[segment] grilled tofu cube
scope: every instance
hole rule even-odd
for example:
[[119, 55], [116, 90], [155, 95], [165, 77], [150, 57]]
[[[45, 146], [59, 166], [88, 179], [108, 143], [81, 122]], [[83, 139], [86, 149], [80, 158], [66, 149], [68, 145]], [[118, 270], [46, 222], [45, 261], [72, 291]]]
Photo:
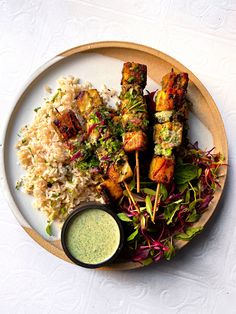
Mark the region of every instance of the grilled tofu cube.
[[175, 122], [168, 122], [161, 124], [156, 124], [154, 127], [154, 132], [153, 137], [155, 145], [156, 144], [160, 144], [162, 148], [171, 148], [176, 147], [181, 145], [182, 139], [183, 127], [182, 123], [173, 121]]
[[106, 203], [109, 203], [110, 200], [114, 201], [118, 201], [122, 196], [123, 195], [123, 191], [120, 185], [112, 180], [110, 179], [108, 179], [104, 181], [96, 187], [97, 191], [102, 195]]
[[158, 92], [155, 100], [156, 104], [156, 111], [165, 111], [174, 110], [175, 108], [174, 95], [170, 93], [165, 92], [164, 90], [161, 90], [159, 91]]
[[63, 113], [57, 115], [56, 120], [55, 118], [52, 124], [54, 127], [54, 128], [60, 137], [60, 138], [64, 140], [68, 140], [71, 138], [76, 136], [82, 128], [75, 114], [72, 110], [67, 110], [69, 111], [61, 112]]
[[181, 73], [177, 74], [173, 71], [163, 77], [162, 82], [162, 91], [159, 91], [156, 98], [156, 111], [168, 110], [172, 110], [174, 109], [179, 110], [181, 107], [183, 103], [187, 88], [188, 84], [188, 74], [186, 73]]
[[[158, 109], [158, 104], [161, 105], [165, 104], [167, 107], [172, 102], [175, 109], [179, 110], [181, 107], [183, 103], [185, 94], [186, 94], [189, 79], [187, 73], [183, 73], [176, 74], [173, 71], [163, 77], [162, 82], [162, 91], [166, 94], [166, 98], [162, 95], [159, 97], [162, 98], [158, 101], [157, 106]], [[171, 97], [173, 101], [170, 101]], [[167, 99], [168, 101], [164, 100]]]
[[176, 85], [175, 84], [176, 81], [177, 75], [173, 70], [172, 68], [172, 71], [164, 76], [163, 76], [161, 84], [162, 86], [162, 90], [166, 91], [167, 90], [170, 88], [172, 88]]
[[167, 91], [170, 89], [176, 90], [174, 91], [181, 90], [186, 91], [188, 85], [189, 77], [188, 79], [188, 74], [184, 72], [177, 74], [172, 70], [171, 72], [165, 75], [162, 79], [162, 90]]
[[107, 173], [108, 177], [115, 182], [120, 183], [132, 177], [133, 175], [132, 169], [131, 168], [127, 160], [123, 162], [125, 163], [114, 163], [109, 166]]
[[188, 84], [189, 78], [187, 73], [182, 72], [178, 74], [176, 78], [176, 86], [175, 86], [177, 90], [181, 90], [180, 89], [184, 91], [185, 92], [186, 92]]
[[103, 104], [102, 105], [102, 100], [97, 90], [95, 89], [88, 89], [90, 90], [82, 91], [81, 91], [77, 97], [77, 105], [80, 112], [82, 116], [87, 117], [87, 116], [91, 111], [92, 109], [101, 107]]
[[152, 160], [150, 166], [149, 174], [149, 178], [153, 181], [160, 183], [166, 184], [170, 183], [173, 178], [175, 161], [174, 160], [173, 158], [169, 158], [161, 156], [155, 156]]
[[144, 132], [140, 130], [141, 131], [128, 132], [124, 134], [123, 139], [123, 147], [125, 152], [132, 152], [138, 150], [138, 151], [142, 151], [146, 149], [147, 143], [148, 141], [147, 136]]
[[147, 77], [147, 66], [142, 64], [132, 62], [128, 62], [123, 64], [121, 85], [133, 84], [140, 85], [143, 89], [146, 85]]
[[174, 111], [172, 110], [167, 110], [169, 111], [164, 111], [156, 112], [155, 115], [156, 121], [157, 123], [161, 123], [170, 122], [174, 114]]

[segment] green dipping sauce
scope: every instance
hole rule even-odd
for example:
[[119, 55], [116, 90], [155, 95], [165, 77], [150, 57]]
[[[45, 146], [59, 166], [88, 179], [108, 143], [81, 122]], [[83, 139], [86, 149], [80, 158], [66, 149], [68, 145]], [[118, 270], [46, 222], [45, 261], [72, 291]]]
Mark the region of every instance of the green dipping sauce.
[[89, 209], [80, 212], [73, 220], [69, 226], [67, 232], [66, 237], [66, 241], [67, 247], [72, 256], [78, 260], [84, 263], [89, 264], [98, 264], [110, 259], [118, 249], [120, 241], [120, 232], [119, 227], [115, 219], [108, 213], [100, 209]]

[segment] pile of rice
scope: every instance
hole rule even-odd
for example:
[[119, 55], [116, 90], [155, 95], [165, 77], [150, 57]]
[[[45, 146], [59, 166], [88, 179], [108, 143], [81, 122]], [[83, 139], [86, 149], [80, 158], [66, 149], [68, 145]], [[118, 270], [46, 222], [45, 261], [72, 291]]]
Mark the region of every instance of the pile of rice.
[[[17, 152], [21, 166], [26, 170], [26, 175], [17, 182], [17, 187], [21, 186], [25, 193], [33, 195], [34, 199], [34, 207], [44, 211], [47, 215], [50, 221], [57, 219], [61, 221], [65, 218], [69, 211], [76, 207], [81, 201], [97, 201], [102, 202], [101, 196], [97, 194], [95, 186], [98, 182], [92, 180], [90, 173], [81, 173], [76, 166], [76, 162], [68, 162], [70, 154], [66, 145], [62, 142], [52, 126], [52, 122], [55, 118], [56, 109], [60, 112], [66, 109], [71, 109], [76, 112], [75, 98], [79, 91], [87, 89], [92, 87], [90, 83], [80, 84], [77, 78], [71, 76], [58, 79], [58, 88], [55, 94], [45, 99], [43, 105], [39, 108], [35, 109], [36, 113], [35, 119], [31, 125], [23, 127], [20, 132], [21, 139], [17, 144]], [[106, 103], [109, 99], [109, 97], [114, 95], [114, 91], [110, 91], [105, 86], [101, 95]]]

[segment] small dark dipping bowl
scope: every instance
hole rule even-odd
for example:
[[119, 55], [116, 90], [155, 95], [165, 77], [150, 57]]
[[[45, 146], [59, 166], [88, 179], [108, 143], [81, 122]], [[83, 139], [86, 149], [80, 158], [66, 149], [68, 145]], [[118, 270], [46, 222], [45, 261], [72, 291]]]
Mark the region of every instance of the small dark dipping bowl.
[[70, 214], [69, 214], [63, 225], [61, 235], [61, 240], [62, 246], [67, 256], [76, 264], [88, 268], [96, 268], [111, 264], [118, 256], [122, 249], [124, 241], [124, 233], [121, 222], [117, 216], [112, 210], [110, 206], [92, 202], [82, 204]]

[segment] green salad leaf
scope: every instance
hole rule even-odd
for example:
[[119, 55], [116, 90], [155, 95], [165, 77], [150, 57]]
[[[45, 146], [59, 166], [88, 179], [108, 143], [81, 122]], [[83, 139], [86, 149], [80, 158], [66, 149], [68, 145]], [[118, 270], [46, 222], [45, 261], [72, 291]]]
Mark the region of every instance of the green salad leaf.
[[145, 188], [141, 190], [146, 194], [153, 196], [157, 195], [156, 194], [156, 191], [153, 190], [149, 188]]
[[137, 228], [133, 233], [131, 233], [127, 239], [127, 241], [131, 241], [134, 240], [137, 235], [138, 235], [139, 231]]
[[176, 239], [185, 240], [183, 241], [188, 241], [190, 240], [202, 231], [203, 227], [188, 227], [185, 232], [177, 234], [175, 237]]
[[200, 218], [200, 214], [198, 214], [195, 208], [194, 208], [187, 218], [186, 217], [186, 221], [191, 223], [195, 222]]
[[145, 266], [147, 266], [153, 263], [153, 261], [152, 257], [150, 257], [146, 258], [146, 259], [142, 261], [142, 264]]
[[125, 213], [121, 212], [122, 213], [118, 213], [117, 216], [118, 216], [120, 220], [127, 222], [132, 222], [132, 218], [131, 220]]
[[164, 217], [167, 221], [167, 225], [168, 225], [173, 222], [173, 217], [174, 219], [175, 214], [180, 208], [180, 202], [181, 204], [183, 200], [181, 199], [179, 200], [174, 202], [166, 206], [164, 210]]
[[160, 184], [160, 190], [161, 198], [164, 202], [167, 198], [168, 196], [168, 194], [167, 190], [164, 184]]
[[145, 199], [146, 208], [147, 212], [151, 217], [152, 215], [152, 203], [150, 198], [151, 197], [147, 195]]
[[165, 259], [168, 260], [172, 259], [175, 255], [175, 249], [171, 241], [167, 240], [165, 243], [165, 247], [166, 246], [170, 249], [166, 251], [165, 250], [164, 255]]
[[200, 168], [198, 166], [191, 164], [183, 163], [181, 164], [177, 164], [175, 168], [174, 179], [176, 184], [181, 185], [183, 185], [187, 183], [196, 178], [198, 178], [199, 173], [198, 169]]

